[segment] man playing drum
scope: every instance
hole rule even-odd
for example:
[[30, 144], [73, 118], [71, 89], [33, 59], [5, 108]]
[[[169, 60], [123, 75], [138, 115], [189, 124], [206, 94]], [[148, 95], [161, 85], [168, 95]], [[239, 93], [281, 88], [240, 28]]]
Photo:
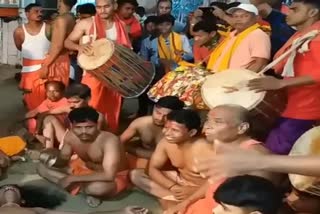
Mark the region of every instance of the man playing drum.
[[[131, 169], [140, 168], [146, 168], [147, 164], [153, 153], [156, 146], [160, 141], [163, 137], [162, 129], [166, 121], [166, 118], [169, 113], [174, 110], [180, 110], [184, 107], [184, 103], [176, 97], [172, 96], [168, 96], [166, 97], [160, 98], [158, 102], [154, 106], [152, 116], [148, 116], [142, 117], [135, 119], [123, 133], [120, 137], [120, 141], [125, 144], [128, 153], [128, 158], [129, 164]], [[138, 136], [140, 142], [136, 143], [132, 141], [135, 136]]]
[[216, 72], [222, 71], [228, 69], [237, 69], [242, 68], [257, 72], [266, 66], [270, 58], [271, 46], [269, 35], [261, 30], [261, 26], [258, 22], [258, 10], [253, 4], [240, 4], [239, 6], [229, 9], [228, 12], [231, 13], [234, 20], [233, 26], [236, 31], [231, 32], [227, 38], [221, 42], [211, 55], [206, 69]]
[[[92, 55], [92, 47], [90, 43], [94, 40], [102, 38], [107, 38], [121, 45], [131, 48], [131, 44], [127, 33], [125, 27], [120, 20], [117, 19], [114, 15], [116, 4], [115, 0], [96, 0], [96, 9], [97, 13], [95, 17], [81, 20], [78, 22], [73, 31], [65, 41], [65, 47], [71, 50], [80, 52], [78, 54], [83, 54]], [[112, 131], [116, 131], [118, 129], [122, 100], [118, 93], [104, 86], [103, 83], [91, 74], [85, 73], [82, 80], [83, 83], [89, 86], [92, 92], [92, 97], [90, 101], [90, 105], [106, 116]]]
[[[83, 107], [71, 111], [68, 116], [71, 123], [71, 131], [66, 134], [63, 146], [60, 152], [56, 155], [49, 153], [49, 158], [44, 163], [39, 165], [38, 173], [43, 177], [65, 189], [69, 190], [73, 195], [78, 194], [81, 189], [87, 196], [87, 203], [91, 206], [98, 206], [101, 201], [95, 198], [109, 198], [114, 196], [126, 189], [128, 184], [128, 176], [127, 163], [124, 151], [118, 137], [109, 132], [99, 131], [97, 124], [99, 115], [95, 110], [90, 107]], [[53, 159], [57, 159], [55, 167], [64, 167], [69, 163], [71, 172], [63, 172], [57, 169], [51, 168]], [[75, 153], [79, 156], [75, 159], [71, 160], [71, 156]]]
[[[163, 130], [164, 134], [164, 138], [159, 142], [154, 153], [151, 158], [149, 168], [148, 175], [142, 170], [136, 169], [131, 172], [131, 181], [137, 186], [147, 192], [163, 200], [163, 202], [171, 203], [175, 204], [179, 201], [184, 200], [194, 193], [206, 180], [201, 178], [200, 174], [194, 172], [192, 158], [205, 154], [212, 146], [206, 142], [204, 138], [198, 136], [201, 123], [199, 115], [195, 112], [190, 110], [180, 110], [178, 111], [172, 111], [168, 116], [167, 121]], [[175, 170], [164, 169], [167, 163], [171, 163]]]
[[296, 43], [296, 39], [303, 37], [305, 35], [310, 34], [312, 39], [302, 47], [299, 51], [295, 51], [288, 57], [283, 60], [274, 67], [275, 71], [283, 76], [283, 79], [278, 79], [271, 77], [267, 77], [251, 80], [248, 85], [251, 90], [260, 91], [286, 89], [287, 91], [288, 102], [286, 108], [278, 122], [267, 138], [266, 145], [272, 152], [279, 154], [288, 154], [293, 145], [300, 136], [315, 125], [320, 118], [320, 74], [318, 70], [320, 63], [318, 59], [318, 51], [320, 47], [320, 35], [318, 34], [320, 29], [320, 5], [319, 1], [313, 0], [296, 0], [290, 7], [289, 13], [287, 17], [287, 23], [292, 26], [296, 26], [298, 31], [278, 52], [275, 56], [276, 59]]
[[[242, 149], [252, 150], [260, 154], [269, 154], [269, 151], [264, 148], [261, 143], [256, 141], [251, 138], [250, 133], [252, 129], [250, 122], [251, 120], [249, 111], [243, 107], [235, 105], [221, 105], [223, 106], [218, 106], [209, 112], [204, 131], [208, 141], [213, 148], [206, 153], [202, 153], [199, 157], [207, 156], [209, 152], [210, 155], [220, 153], [217, 149], [219, 144], [226, 144], [235, 149]], [[178, 212], [190, 214], [200, 213], [203, 214], [211, 214], [213, 208], [218, 205], [212, 200], [212, 196], [215, 191], [224, 180], [226, 178], [222, 178], [219, 180], [215, 180], [212, 185], [207, 182], [202, 185], [196, 192], [172, 209], [168, 210], [168, 214], [172, 214]], [[273, 173], [268, 173], [260, 171], [255, 171], [250, 174], [263, 177], [277, 184], [279, 183], [278, 177]]]

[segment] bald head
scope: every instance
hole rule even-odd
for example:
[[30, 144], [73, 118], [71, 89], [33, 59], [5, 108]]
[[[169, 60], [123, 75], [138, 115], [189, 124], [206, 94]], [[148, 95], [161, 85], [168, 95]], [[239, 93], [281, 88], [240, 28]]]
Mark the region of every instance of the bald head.
[[215, 111], [215, 110], [224, 112], [225, 119], [229, 122], [238, 124], [243, 123], [249, 123], [250, 125], [250, 111], [245, 108], [239, 105], [231, 105], [225, 104], [227, 105], [221, 105], [214, 108], [213, 111]]

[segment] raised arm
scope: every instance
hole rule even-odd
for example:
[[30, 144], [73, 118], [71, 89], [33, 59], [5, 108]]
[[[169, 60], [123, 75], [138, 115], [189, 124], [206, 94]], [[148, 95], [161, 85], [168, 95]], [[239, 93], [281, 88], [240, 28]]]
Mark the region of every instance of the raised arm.
[[166, 143], [163, 139], [162, 141], [160, 141], [156, 148], [156, 149], [151, 158], [149, 168], [149, 175], [152, 180], [164, 187], [168, 189], [168, 190], [176, 184], [176, 182], [172, 180], [167, 178], [161, 171], [161, 170], [165, 165], [169, 159], [165, 147]]
[[23, 29], [20, 25], [19, 27], [15, 29], [13, 36], [14, 42], [16, 47], [20, 52], [22, 49], [22, 45], [24, 41], [24, 34]]
[[80, 51], [80, 45], [79, 43], [83, 35], [85, 35], [86, 32], [85, 27], [86, 26], [89, 24], [87, 20], [80, 20], [75, 26], [73, 30], [69, 35], [65, 41], [64, 40], [64, 44], [65, 48], [66, 48], [73, 51]]

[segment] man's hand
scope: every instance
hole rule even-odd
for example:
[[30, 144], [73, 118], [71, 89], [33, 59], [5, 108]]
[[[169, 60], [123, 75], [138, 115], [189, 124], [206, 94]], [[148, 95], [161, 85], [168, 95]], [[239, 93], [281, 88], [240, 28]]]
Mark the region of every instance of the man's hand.
[[177, 200], [182, 201], [189, 197], [192, 193], [194, 193], [197, 189], [196, 187], [192, 187], [188, 186], [190, 187], [184, 186], [176, 185], [174, 186], [170, 189], [170, 190], [174, 196]]
[[197, 18], [204, 16], [203, 15], [203, 11], [200, 9], [196, 9], [193, 14], [194, 17]]
[[64, 189], [69, 189], [71, 186], [75, 181], [74, 177], [72, 176], [67, 176], [59, 180], [58, 185]]
[[265, 77], [254, 79], [249, 81], [247, 87], [248, 85], [249, 90], [254, 90], [255, 92], [259, 92], [271, 90], [278, 90], [283, 88], [286, 86], [283, 84], [283, 80], [275, 78], [276, 77], [267, 76], [269, 77]]
[[189, 204], [186, 202], [182, 202], [180, 203], [175, 206], [170, 208], [163, 213], [165, 214], [181, 214], [185, 213], [186, 210]]
[[84, 54], [88, 56], [94, 55], [93, 54], [93, 46], [90, 44], [82, 44], [84, 45], [80, 45], [79, 52], [79, 54]]
[[205, 156], [195, 158], [195, 171], [199, 172], [204, 178], [209, 178], [210, 183], [214, 183], [224, 178], [247, 174], [253, 171], [258, 170], [259, 166], [259, 162], [262, 156], [261, 154], [254, 150], [245, 150], [238, 147], [234, 148], [233, 146], [225, 145], [218, 145], [216, 151], [212, 151], [212, 153]]
[[267, 3], [262, 3], [258, 5], [257, 6], [257, 7], [259, 11], [259, 15], [263, 18], [267, 18], [270, 14], [272, 11], [272, 7]]
[[43, 64], [40, 71], [39, 75], [41, 79], [47, 79], [49, 74], [48, 66], [44, 64]]
[[218, 7], [214, 6], [213, 7], [214, 9], [212, 13], [214, 13], [212, 14], [220, 19], [224, 20], [224, 18], [226, 14], [223, 10]]

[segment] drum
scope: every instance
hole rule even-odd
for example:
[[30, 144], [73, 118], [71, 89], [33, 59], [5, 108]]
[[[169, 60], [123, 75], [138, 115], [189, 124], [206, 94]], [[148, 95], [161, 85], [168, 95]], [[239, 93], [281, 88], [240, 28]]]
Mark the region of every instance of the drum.
[[78, 63], [85, 71], [90, 73], [103, 82], [108, 87], [116, 91], [125, 98], [132, 98], [137, 97], [143, 93], [150, 85], [155, 75], [155, 71], [154, 67], [150, 62], [146, 62], [131, 50], [125, 47], [116, 44], [110, 40], [106, 39], [100, 39], [92, 42], [93, 52], [91, 55], [80, 54], [78, 57]]
[[[284, 91], [272, 91], [256, 93], [256, 92], [248, 90], [246, 86], [248, 81], [260, 77], [258, 74], [248, 70], [242, 69], [230, 69], [208, 76], [206, 79], [201, 89], [202, 98], [209, 108], [213, 108], [220, 105], [229, 104], [240, 105], [250, 110], [252, 117], [252, 121], [256, 137], [260, 140], [264, 140], [274, 123], [286, 106], [286, 99]], [[231, 93], [227, 93], [227, 89], [224, 87], [236, 87], [240, 90]]]
[[156, 102], [162, 97], [167, 96], [176, 96], [185, 103], [186, 106], [197, 109], [207, 109], [207, 106], [203, 103], [201, 95], [201, 86], [207, 77], [211, 73], [199, 67], [194, 67], [188, 66], [186, 67], [182, 66], [174, 71], [170, 71], [149, 90], [148, 95], [150, 99]]
[[[319, 156], [320, 154], [320, 126], [313, 128], [302, 135], [296, 142], [292, 148], [290, 153], [288, 154], [291, 156], [306, 156], [315, 155]], [[293, 174], [289, 174], [289, 178], [291, 183], [293, 187], [300, 191], [315, 195], [320, 196], [320, 178], [318, 177], [313, 177]]]

